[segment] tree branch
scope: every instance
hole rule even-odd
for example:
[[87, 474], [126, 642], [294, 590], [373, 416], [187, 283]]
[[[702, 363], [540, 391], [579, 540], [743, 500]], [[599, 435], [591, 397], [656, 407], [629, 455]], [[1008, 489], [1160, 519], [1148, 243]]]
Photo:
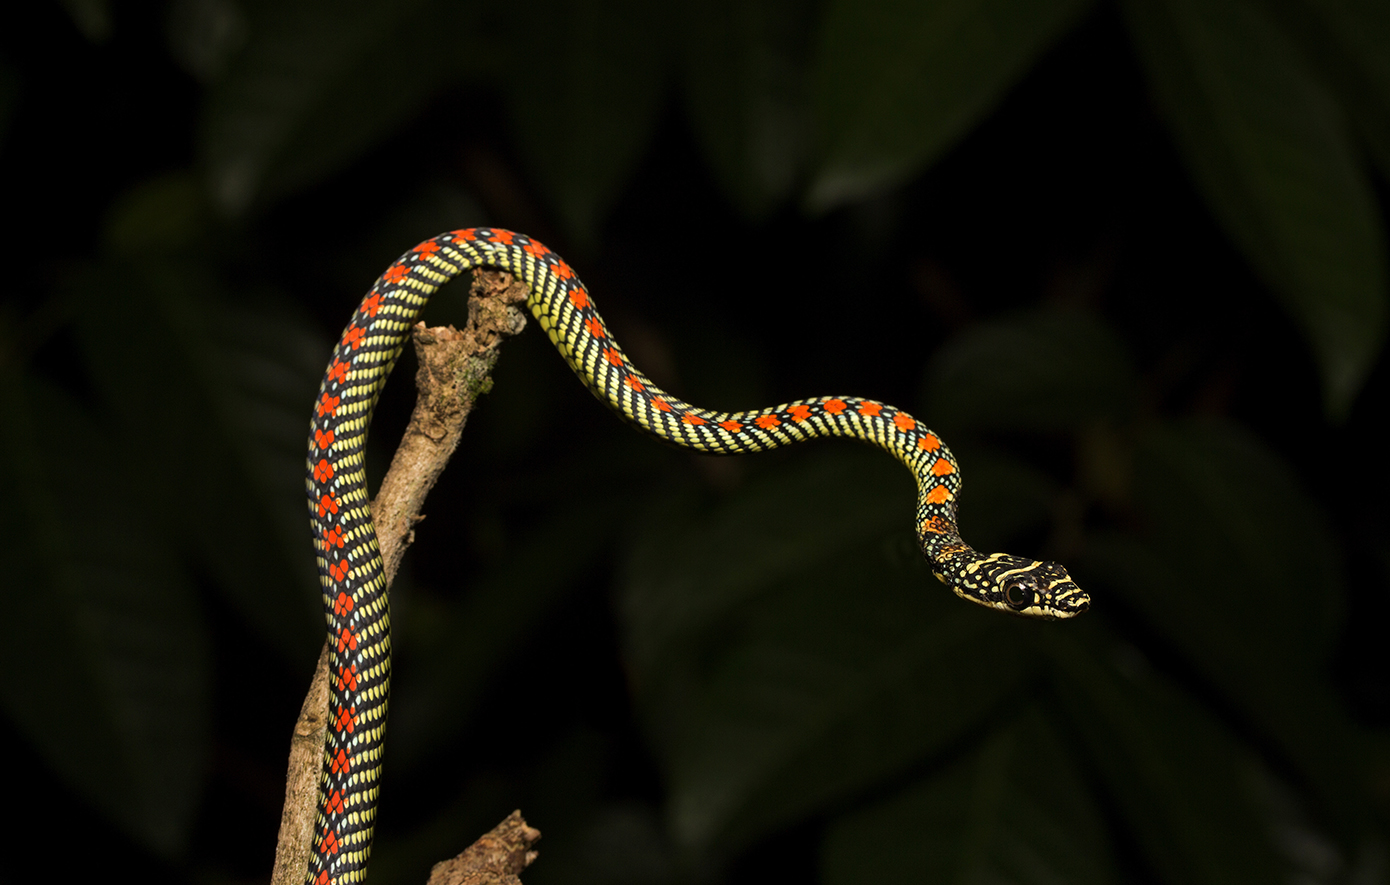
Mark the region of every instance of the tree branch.
[[[389, 588], [408, 547], [414, 540], [414, 526], [423, 519], [423, 502], [458, 445], [467, 417], [480, 395], [490, 390], [502, 340], [523, 330], [526, 316], [516, 305], [526, 300], [527, 288], [503, 271], [479, 270], [473, 274], [465, 328], [415, 326], [413, 337], [419, 364], [416, 378], [417, 400], [410, 422], [396, 451], [389, 470], [371, 506]], [[292, 737], [286, 793], [271, 885], [300, 885], [304, 880], [314, 832], [317, 786], [328, 719], [329, 675], [329, 644], [326, 640]], [[510, 880], [536, 856], [527, 849], [540, 835], [515, 813], [458, 857], [437, 866], [429, 881], [434, 884], [440, 867], [467, 861], [469, 871], [505, 870], [510, 878], [449, 879], [449, 883], [501, 883]]]
[[435, 864], [426, 885], [520, 885], [518, 874], [535, 859], [537, 853], [530, 848], [541, 836], [540, 832], [526, 824], [519, 810], [513, 812], [496, 827], [454, 858]]

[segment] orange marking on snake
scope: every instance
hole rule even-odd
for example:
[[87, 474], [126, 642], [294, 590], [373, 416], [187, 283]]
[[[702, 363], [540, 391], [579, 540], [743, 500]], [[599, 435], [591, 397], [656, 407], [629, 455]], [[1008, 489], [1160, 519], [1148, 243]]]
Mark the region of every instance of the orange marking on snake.
[[739, 422], [732, 420], [727, 420], [719, 424], [720, 427], [731, 433], [737, 433], [742, 430], [742, 426]]
[[354, 325], [349, 327], [343, 338], [342, 344], [351, 346], [353, 350], [358, 350], [365, 336], [365, 329]]
[[623, 355], [616, 350], [611, 348], [604, 349], [603, 356], [607, 362], [615, 366], [623, 366]]
[[882, 408], [881, 404], [869, 402], [862, 402], [858, 409], [859, 414], [866, 416], [878, 416], [881, 412]]
[[420, 254], [426, 258], [438, 252], [440, 247], [436, 241], [431, 240], [420, 243], [412, 249], [412, 252]]
[[916, 425], [916, 421], [911, 417], [905, 413], [899, 412], [893, 419], [893, 423], [903, 432], [911, 431]]
[[326, 870], [321, 870], [318, 876], [315, 880], [314, 885], [332, 885], [332, 882], [327, 873]]
[[321, 841], [322, 852], [329, 854], [337, 854], [339, 850], [339, 842], [335, 833], [325, 827], [324, 835]]
[[686, 414], [681, 419], [683, 423], [695, 426], [702, 425], [706, 423], [705, 419], [695, 415], [690, 414]]
[[313, 475], [316, 481], [323, 482], [333, 477], [335, 472], [333, 465], [326, 460], [321, 458], [315, 467]]
[[943, 458], [938, 458], [932, 466], [930, 472], [935, 476], [945, 476], [955, 472], [955, 469], [947, 459]]
[[927, 494], [926, 499], [929, 503], [936, 504], [942, 504], [949, 500], [953, 497], [951, 492], [944, 486], [938, 485]]
[[940, 449], [940, 439], [933, 434], [928, 432], [918, 440], [918, 447], [925, 451], [932, 452]]
[[341, 361], [335, 358], [332, 364], [327, 371], [327, 377], [341, 384], [345, 381], [346, 374], [350, 364]]
[[924, 532], [936, 534], [952, 534], [953, 532], [948, 522], [939, 516], [933, 516], [924, 521], [922, 528]]
[[337, 616], [342, 617], [353, 609], [354, 603], [351, 597], [344, 592], [340, 591], [334, 603], [334, 611]]
[[335, 730], [341, 732], [345, 730], [349, 733], [355, 732], [355, 707], [344, 708], [340, 704], [334, 723]]
[[325, 392], [318, 405], [318, 416], [322, 417], [326, 415], [332, 416], [336, 415], [337, 408], [341, 400], [340, 396], [331, 396]]
[[823, 405], [825, 411], [833, 415], [838, 415], [848, 407], [844, 401], [837, 398], [833, 398], [826, 401]]
[[341, 525], [334, 527], [324, 535], [324, 549], [328, 550], [335, 546], [340, 549], [344, 547], [344, 538]]
[[329, 572], [335, 581], [343, 581], [347, 576], [351, 569], [348, 561], [344, 560], [339, 562], [330, 564], [329, 568]]
[[503, 244], [510, 245], [514, 240], [515, 234], [507, 230], [490, 229], [491, 240]]
[[340, 814], [344, 811], [344, 807], [341, 790], [335, 790], [330, 796], [326, 804], [326, 811], [331, 814]]
[[782, 423], [773, 415], [769, 414], [767, 415], [762, 415], [755, 419], [754, 423], [760, 428], [767, 429], [778, 426]]
[[602, 338], [606, 337], [604, 329], [600, 320], [595, 317], [592, 317], [585, 320], [584, 325], [595, 338]]
[[382, 278], [387, 282], [391, 284], [397, 284], [409, 274], [409, 270], [401, 264], [393, 264], [383, 273]]
[[550, 253], [550, 250], [542, 244], [533, 240], [522, 247], [524, 251], [538, 258]]
[[584, 289], [576, 287], [570, 291], [569, 298], [575, 308], [582, 309], [588, 306], [590, 302]]
[[351, 769], [351, 762], [342, 748], [339, 748], [336, 754], [332, 759], [330, 765], [330, 769], [333, 774], [348, 773]]
[[358, 635], [354, 633], [347, 627], [343, 627], [340, 632], [338, 639], [337, 649], [340, 653], [346, 648], [356, 649], [358, 642]]
[[337, 676], [338, 684], [350, 691], [355, 691], [357, 688], [357, 670], [354, 664], [347, 667], [340, 667]]
[[320, 497], [318, 505], [318, 515], [321, 519], [327, 513], [337, 513], [339, 508], [338, 502], [330, 494], [325, 494]]
[[332, 428], [325, 430], [315, 430], [315, 443], [318, 448], [323, 449], [333, 445], [335, 434]]
[[559, 261], [553, 268], [554, 273], [562, 280], [566, 280], [574, 277], [575, 273], [569, 265], [563, 261]]
[[624, 381], [627, 386], [633, 390], [639, 392], [645, 389], [644, 385], [634, 376], [629, 375]]
[[672, 411], [672, 408], [663, 398], [656, 397], [651, 400], [653, 406], [658, 410], [664, 412], [668, 412]]
[[811, 411], [810, 407], [804, 404], [798, 404], [789, 408], [788, 411], [795, 422], [799, 423], [808, 419]]
[[361, 306], [362, 310], [372, 317], [376, 316], [380, 307], [380, 292], [373, 291], [363, 302]]

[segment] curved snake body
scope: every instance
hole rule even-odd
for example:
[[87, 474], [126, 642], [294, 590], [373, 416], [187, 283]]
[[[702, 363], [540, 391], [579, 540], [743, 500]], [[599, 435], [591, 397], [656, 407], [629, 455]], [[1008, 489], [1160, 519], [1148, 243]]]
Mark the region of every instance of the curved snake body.
[[533, 238], [492, 227], [448, 232], [417, 245], [389, 267], [363, 299], [336, 346], [316, 400], [309, 444], [307, 491], [333, 659], [329, 727], [319, 785], [317, 828], [306, 881], [318, 885], [359, 882], [364, 878], [374, 822], [390, 671], [389, 612], [382, 561], [370, 512], [363, 463], [366, 435], [373, 407], [425, 301], [442, 283], [474, 267], [495, 267], [511, 273], [528, 285], [528, 307], [569, 365], [596, 396], [646, 432], [680, 446], [708, 453], [742, 453], [768, 450], [815, 437], [844, 436], [871, 442], [901, 460], [916, 477], [919, 495], [915, 523], [921, 546], [937, 577], [965, 600], [1032, 617], [1066, 618], [1085, 610], [1090, 602], [1059, 565], [1000, 554], [979, 554], [961, 540], [954, 515], [961, 484], [958, 463], [939, 437], [906, 412], [877, 401], [851, 396], [818, 397], [753, 411], [725, 413], [695, 407], [664, 392], [632, 364], [611, 337], [586, 290], [568, 264]]

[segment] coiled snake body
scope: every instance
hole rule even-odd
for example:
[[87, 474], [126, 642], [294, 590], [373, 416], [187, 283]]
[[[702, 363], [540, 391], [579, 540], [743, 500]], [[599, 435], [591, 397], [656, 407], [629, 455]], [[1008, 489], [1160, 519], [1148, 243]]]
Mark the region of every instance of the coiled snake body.
[[307, 493], [333, 658], [329, 727], [319, 785], [317, 827], [306, 881], [318, 885], [358, 882], [364, 878], [374, 822], [390, 671], [389, 610], [382, 562], [370, 511], [363, 465], [366, 434], [373, 406], [424, 302], [444, 282], [473, 267], [493, 267], [509, 271], [529, 287], [528, 307], [557, 349], [590, 391], [644, 431], [680, 446], [711, 453], [757, 452], [820, 436], [847, 436], [870, 442], [900, 459], [916, 477], [919, 494], [915, 523], [922, 549], [937, 576], [961, 597], [986, 606], [1032, 617], [1065, 618], [1086, 610], [1090, 600], [1060, 565], [1001, 554], [982, 555], [962, 542], [954, 515], [961, 482], [958, 464], [941, 439], [906, 412], [876, 401], [850, 396], [817, 397], [754, 411], [723, 413], [695, 407], [665, 393], [631, 363], [610, 336], [587, 291], [568, 264], [533, 238], [499, 229], [477, 228], [446, 233], [417, 245], [388, 268], [361, 302], [333, 353], [314, 408], [309, 445]]

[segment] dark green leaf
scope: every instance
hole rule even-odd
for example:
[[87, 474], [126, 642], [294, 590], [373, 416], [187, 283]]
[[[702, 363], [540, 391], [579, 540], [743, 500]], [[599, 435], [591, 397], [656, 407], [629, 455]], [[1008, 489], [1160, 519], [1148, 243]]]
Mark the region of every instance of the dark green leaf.
[[306, 544], [307, 513], [302, 495], [308, 432], [305, 403], [312, 405], [317, 384], [326, 364], [322, 338], [298, 312], [253, 298], [238, 302], [206, 304], [209, 353], [187, 367], [202, 382], [221, 434], [219, 448], [227, 456], [226, 469], [238, 477], [239, 489], [223, 494], [223, 503], [252, 515], [252, 524], [237, 527], [238, 543], [255, 544], [256, 555], [237, 565], [217, 563], [228, 539], [212, 537], [202, 545], [211, 571], [224, 576], [224, 586], [255, 609], [253, 620], [284, 647], [301, 653], [305, 636], [317, 636], [323, 628], [318, 579], [313, 566], [312, 544]]
[[[1031, 670], [1016, 631], [1027, 626], [962, 603], [932, 578], [907, 530], [912, 506], [911, 480], [890, 458], [851, 449], [797, 462], [704, 516], [684, 502], [644, 521], [652, 527], [632, 554], [622, 595], [623, 620], [637, 700], [667, 774], [673, 837], [688, 846], [737, 846], [852, 791], [875, 783], [959, 738], [1027, 678]], [[988, 661], [988, 667], [961, 666], [968, 661]]]
[[223, 73], [230, 58], [243, 45], [247, 35], [247, 20], [241, 5], [237, 0], [174, 0], [169, 6], [167, 34], [171, 54], [188, 72], [205, 81], [216, 78]]
[[1026, 314], [981, 326], [954, 340], [939, 352], [928, 371], [925, 387], [929, 416], [944, 429], [964, 428], [979, 429], [1046, 430], [1070, 429], [1093, 420], [1123, 418], [1131, 406], [1133, 374], [1123, 343], [1104, 325], [1084, 313], [1045, 311]]
[[828, 828], [822, 853], [822, 872], [827, 885], [867, 883], [914, 882], [966, 885], [992, 883], [1093, 885], [1117, 881], [1102, 816], [1079, 775], [1074, 759], [1075, 750], [1035, 707], [981, 741], [979, 749], [884, 801], [841, 817]]
[[1390, 54], [1384, 50], [1390, 43], [1390, 6], [1378, 0], [1272, 0], [1270, 8], [1281, 15], [1287, 31], [1299, 41], [1334, 87], [1357, 132], [1380, 167], [1381, 175], [1390, 181]]
[[1179, 145], [1217, 217], [1305, 331], [1320, 369], [1327, 405], [1332, 414], [1345, 414], [1378, 356], [1384, 336], [1387, 290], [1385, 230], [1368, 181], [1347, 136], [1341, 110], [1291, 41], [1261, 9], [1246, 0], [1130, 0], [1125, 8], [1150, 80]]
[[56, 388], [23, 383], [0, 365], [0, 483], [9, 491], [0, 518], [0, 606], [5, 612], [6, 641], [0, 644], [0, 704], [59, 774], [76, 790], [149, 848], [169, 856], [185, 846], [198, 802], [208, 741], [210, 672], [207, 645], [192, 584], [181, 571], [161, 533], [138, 509], [138, 474], [118, 459], [110, 428], [101, 426]]
[[1296, 669], [1323, 662], [1340, 623], [1341, 590], [1336, 558], [1324, 515], [1298, 484], [1291, 468], [1252, 435], [1229, 423], [1199, 422], [1152, 430], [1141, 440], [1135, 459], [1134, 501], [1144, 515], [1143, 563], [1109, 553], [1104, 556], [1106, 571], [1136, 605], [1185, 645], [1223, 656], [1222, 666], [1232, 665], [1234, 656], [1246, 659], [1245, 667], [1267, 667], [1281, 661]]
[[71, 297], [80, 305], [78, 332], [92, 379], [113, 419], [109, 443], [143, 480], [140, 491], [149, 512], [160, 515], [164, 530], [187, 545], [236, 609], [292, 660], [314, 653], [322, 619], [302, 494], [309, 411], [328, 348], [302, 321], [286, 312], [223, 299], [215, 282], [190, 269], [158, 263], [144, 265], [114, 265], [79, 276]]
[[513, 56], [505, 81], [515, 133], [552, 207], [581, 246], [590, 247], [597, 239], [597, 228], [650, 141], [671, 61], [670, 7], [636, 0], [539, 0], [510, 7]]
[[1191, 699], [1157, 677], [1133, 648], [1119, 647], [1104, 655], [1093, 648], [1100, 642], [1094, 635], [1090, 643], [1052, 643], [1059, 670], [1059, 689], [1090, 758], [1096, 764], [1123, 816], [1123, 824], [1145, 856], [1145, 866], [1171, 885], [1261, 885], [1307, 876], [1304, 834], [1280, 826], [1287, 822], [1271, 812], [1268, 793], [1272, 778], [1254, 754]]
[[[586, 503], [577, 511], [558, 511], [527, 535], [523, 546], [512, 552], [494, 571], [483, 576], [450, 611], [436, 612], [429, 625], [439, 636], [432, 648], [417, 649], [416, 656], [426, 658], [418, 667], [400, 669], [391, 700], [393, 764], [409, 766], [433, 748], [456, 738], [470, 720], [477, 725], [476, 702], [499, 665], [511, 654], [527, 632], [575, 587], [576, 575], [583, 575], [599, 558], [610, 554], [610, 538], [621, 524], [618, 497], [612, 496]], [[403, 614], [392, 619], [408, 629], [410, 616]]]
[[1145, 519], [1142, 536], [1099, 536], [1089, 545], [1086, 566], [1137, 608], [1244, 711], [1273, 732], [1274, 738], [1321, 788], [1349, 804], [1359, 778], [1347, 748], [1352, 733], [1345, 716], [1324, 690], [1321, 678], [1340, 623], [1341, 588], [1336, 557], [1324, 516], [1298, 485], [1290, 468], [1250, 435], [1231, 425], [1204, 423], [1155, 430], [1143, 440], [1136, 455], [1134, 497]]
[[811, 27], [811, 5], [797, 0], [720, 0], [713, 2], [688, 2], [685, 8], [683, 77], [693, 119], [706, 153], [726, 191], [743, 212], [754, 219], [763, 217], [787, 196], [802, 174], [807, 146], [807, 49]]
[[824, 11], [814, 67], [815, 104], [823, 151], [805, 201], [814, 212], [866, 197], [907, 180], [939, 157], [987, 115], [1028, 66], [1092, 4], [1088, 0], [829, 0]]
[[1390, 104], [1390, 54], [1385, 51], [1390, 42], [1390, 7], [1378, 0], [1302, 0], [1303, 4], [1316, 11], [1327, 27], [1341, 43], [1346, 52], [1363, 72], [1369, 86], [1378, 92], [1383, 102]]
[[457, 38], [470, 24], [467, 7], [451, 0], [352, 0], [346, 4], [321, 0], [260, 4], [250, 16], [247, 43], [211, 91], [205, 110], [199, 147], [215, 203], [228, 214], [240, 214], [259, 201], [306, 186], [344, 167], [418, 111], [429, 97], [452, 79], [470, 55], [459, 50]]
[[88, 41], [97, 44], [105, 43], [110, 37], [112, 30], [112, 18], [109, 0], [62, 0], [62, 4], [66, 9], [74, 25]]
[[178, 251], [194, 242], [209, 231], [211, 223], [204, 195], [195, 177], [190, 172], [180, 171], [145, 181], [117, 200], [108, 217], [103, 234], [107, 250], [127, 258], [145, 257]]

